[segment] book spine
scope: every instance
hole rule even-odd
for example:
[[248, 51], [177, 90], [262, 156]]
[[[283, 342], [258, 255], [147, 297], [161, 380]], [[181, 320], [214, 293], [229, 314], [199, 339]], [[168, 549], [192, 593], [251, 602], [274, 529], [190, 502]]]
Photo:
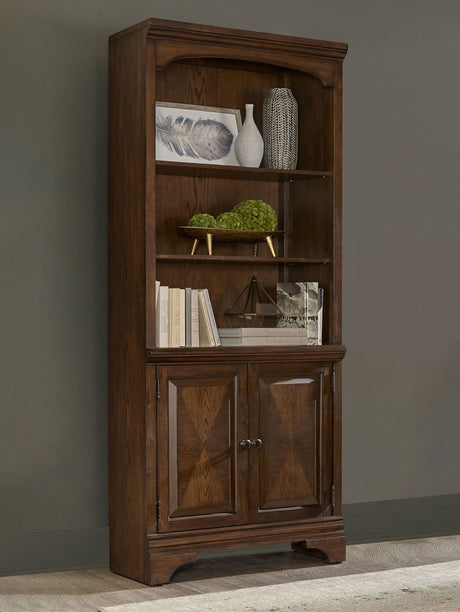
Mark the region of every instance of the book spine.
[[185, 347], [192, 347], [191, 332], [191, 295], [192, 291], [191, 288], [185, 288]]
[[199, 322], [199, 314], [198, 293], [198, 289], [192, 289], [191, 294], [191, 311], [190, 315], [191, 319], [191, 347], [200, 347]]
[[208, 315], [211, 326], [214, 341], [214, 345], [217, 346], [221, 345], [221, 341], [219, 335], [217, 326], [212, 306], [208, 289], [203, 289], [203, 293], [208, 311]]
[[156, 346], [160, 348], [167, 348], [169, 345], [169, 290], [168, 286], [161, 285], [159, 289], [158, 306], [156, 313]]
[[179, 322], [179, 344], [181, 348], [186, 346], [186, 324], [185, 301], [185, 289], [181, 288], [179, 291], [179, 309], [180, 313]]
[[309, 344], [309, 339], [305, 336], [291, 337], [293, 336], [279, 337], [273, 336], [275, 337], [227, 337], [221, 338], [222, 345], [225, 346], [298, 346], [302, 345], [303, 346]]
[[199, 324], [200, 346], [203, 347], [209, 347], [214, 346], [214, 339], [210, 322], [204, 294], [203, 290], [199, 290], [198, 296], [199, 304]]
[[180, 346], [180, 288], [170, 288], [169, 291], [169, 346], [174, 348]]
[[159, 293], [160, 285], [160, 281], [156, 280], [155, 283], [155, 309], [159, 308], [158, 307]]
[[261, 337], [273, 336], [280, 337], [289, 337], [306, 336], [307, 332], [305, 328], [284, 328], [219, 328], [218, 330], [220, 337], [233, 337], [237, 338], [256, 337], [260, 338]]

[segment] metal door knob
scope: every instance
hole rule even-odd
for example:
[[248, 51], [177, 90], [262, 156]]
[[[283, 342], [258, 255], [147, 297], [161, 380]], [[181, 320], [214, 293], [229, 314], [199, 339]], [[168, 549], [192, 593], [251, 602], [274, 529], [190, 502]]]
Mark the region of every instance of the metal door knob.
[[251, 448], [252, 444], [251, 440], [247, 439], [243, 439], [245, 440], [240, 441], [239, 445], [241, 449], [245, 450], [249, 450]]

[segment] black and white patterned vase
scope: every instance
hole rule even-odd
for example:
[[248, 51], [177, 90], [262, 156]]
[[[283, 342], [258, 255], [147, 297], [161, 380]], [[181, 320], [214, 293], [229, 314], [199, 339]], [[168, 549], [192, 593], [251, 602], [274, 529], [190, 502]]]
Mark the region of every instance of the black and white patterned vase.
[[268, 168], [285, 169], [296, 169], [298, 154], [298, 105], [290, 88], [272, 88], [264, 99], [263, 108], [263, 129], [264, 151], [263, 165]]

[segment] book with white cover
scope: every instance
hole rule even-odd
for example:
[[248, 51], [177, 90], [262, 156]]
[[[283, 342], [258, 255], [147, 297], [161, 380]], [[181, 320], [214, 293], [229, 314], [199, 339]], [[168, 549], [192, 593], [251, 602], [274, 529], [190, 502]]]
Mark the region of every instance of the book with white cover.
[[245, 337], [291, 337], [306, 336], [305, 328], [296, 327], [288, 328], [219, 328], [218, 331], [221, 338], [228, 337], [234, 337], [238, 338]]
[[199, 315], [199, 335], [200, 347], [208, 347], [215, 346], [214, 336], [212, 330], [211, 323], [209, 318], [208, 309], [206, 304], [206, 300], [202, 289], [198, 291]]
[[302, 329], [303, 334], [282, 336], [277, 335], [265, 336], [252, 336], [230, 337], [221, 336], [221, 341], [223, 346], [296, 346], [309, 344], [309, 340], [306, 329]]
[[179, 291], [179, 309], [180, 313], [179, 324], [179, 344], [182, 348], [186, 346], [186, 314], [185, 293], [185, 289], [181, 288]]
[[169, 345], [169, 287], [162, 285], [159, 287], [158, 298], [158, 305], [156, 311], [156, 346], [159, 348], [167, 348]]
[[192, 288], [185, 288], [185, 346], [190, 347], [192, 346], [191, 335], [191, 298]]
[[211, 302], [209, 292], [207, 288], [203, 289], [203, 293], [205, 300], [208, 312], [209, 320], [211, 325], [214, 341], [214, 346], [219, 346], [221, 343], [219, 335]]
[[180, 288], [169, 288], [169, 347], [180, 347]]
[[191, 319], [191, 347], [200, 347], [199, 322], [199, 312], [198, 293], [198, 289], [192, 289], [191, 294], [191, 311], [190, 315]]

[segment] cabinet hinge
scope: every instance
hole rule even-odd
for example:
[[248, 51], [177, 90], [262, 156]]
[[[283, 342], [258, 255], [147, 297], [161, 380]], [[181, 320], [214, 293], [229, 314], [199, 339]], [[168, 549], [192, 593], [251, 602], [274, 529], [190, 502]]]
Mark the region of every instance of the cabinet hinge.
[[161, 518], [161, 501], [158, 500], [156, 504], [157, 520], [159, 522]]
[[160, 399], [160, 381], [158, 377], [156, 379], [156, 398], [159, 399]]
[[335, 393], [336, 389], [336, 374], [334, 369], [332, 372], [332, 392]]
[[335, 485], [332, 485], [331, 492], [331, 498], [332, 510], [334, 511], [335, 506], [336, 502], [335, 487]]

